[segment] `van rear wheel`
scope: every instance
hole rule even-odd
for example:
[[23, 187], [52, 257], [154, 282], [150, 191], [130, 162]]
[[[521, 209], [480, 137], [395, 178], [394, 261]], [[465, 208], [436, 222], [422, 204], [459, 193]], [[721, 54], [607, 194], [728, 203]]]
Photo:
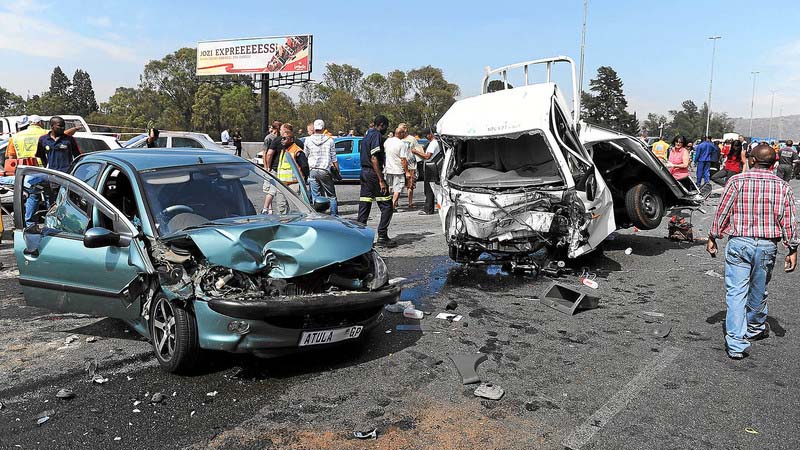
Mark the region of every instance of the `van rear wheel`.
[[657, 228], [660, 224], [662, 220], [664, 209], [664, 202], [661, 193], [651, 185], [647, 183], [641, 183], [634, 186], [628, 190], [625, 196], [625, 205], [627, 213], [632, 223], [637, 227], [641, 229], [646, 230]]

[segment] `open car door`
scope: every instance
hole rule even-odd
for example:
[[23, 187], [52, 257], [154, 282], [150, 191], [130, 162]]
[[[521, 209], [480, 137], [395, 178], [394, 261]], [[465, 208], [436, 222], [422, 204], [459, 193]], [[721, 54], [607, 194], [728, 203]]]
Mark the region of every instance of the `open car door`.
[[77, 312], [124, 319], [135, 319], [141, 315], [141, 297], [146, 288], [144, 274], [154, 272], [146, 253], [138, 230], [127, 217], [87, 184], [68, 174], [39, 167], [18, 167], [15, 180], [14, 215], [14, 249], [24, 296], [28, 305], [66, 312]]

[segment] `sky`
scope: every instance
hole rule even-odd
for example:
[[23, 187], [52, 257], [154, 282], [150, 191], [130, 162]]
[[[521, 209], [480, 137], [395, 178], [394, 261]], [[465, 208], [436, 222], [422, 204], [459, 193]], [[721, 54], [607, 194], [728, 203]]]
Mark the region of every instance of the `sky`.
[[[360, 1], [321, 3], [313, 10], [306, 2], [246, 1], [91, 1], [3, 0], [0, 5], [0, 86], [25, 97], [46, 91], [52, 69], [58, 64], [70, 78], [77, 68], [90, 72], [98, 101], [103, 102], [120, 86], [135, 87], [145, 64], [183, 47], [196, 47], [198, 41], [250, 37], [310, 34], [314, 36], [312, 79], [320, 80], [326, 63], [352, 64], [366, 74], [431, 65], [443, 69], [446, 80], [460, 85], [462, 97], [478, 95], [484, 68], [559, 55], [579, 61], [583, 0], [508, 0], [491, 7], [489, 2], [406, 0], [402, 2]], [[650, 112], [665, 114], [688, 98], [700, 106], [708, 96], [712, 50], [711, 36], [723, 36], [717, 41], [711, 108], [734, 117], [750, 117], [753, 71], [757, 71], [754, 117], [768, 117], [774, 90], [774, 115], [800, 114], [800, 7], [796, 0], [588, 0], [584, 86], [600, 66], [612, 66], [622, 79], [630, 110], [642, 119]]]

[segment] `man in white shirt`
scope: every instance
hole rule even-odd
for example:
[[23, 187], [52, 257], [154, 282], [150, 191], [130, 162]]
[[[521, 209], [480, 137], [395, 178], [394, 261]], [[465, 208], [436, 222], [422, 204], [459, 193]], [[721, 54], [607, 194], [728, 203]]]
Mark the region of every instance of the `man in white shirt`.
[[386, 140], [384, 145], [386, 156], [386, 160], [384, 172], [386, 181], [392, 192], [392, 208], [396, 211], [400, 194], [406, 185], [406, 179], [410, 174], [408, 167], [408, 144], [402, 140], [405, 136], [405, 132], [403, 128], [399, 127], [395, 131], [394, 136]]
[[[431, 160], [439, 154], [440, 150], [440, 146], [433, 129], [432, 128], [426, 131], [426, 137], [430, 142], [424, 150], [412, 149], [411, 151], [424, 163]], [[418, 213], [421, 215], [430, 215], [435, 213], [435, 201], [433, 189], [429, 181], [426, 176], [424, 183], [425, 202], [423, 210]]]
[[403, 129], [403, 133], [406, 137], [399, 136], [406, 144], [408, 148], [407, 155], [407, 160], [408, 172], [411, 176], [406, 178], [406, 183], [408, 198], [408, 207], [409, 209], [413, 208], [413, 192], [415, 188], [417, 178], [417, 167], [418, 159], [415, 155], [424, 150], [415, 137], [409, 134], [407, 124], [401, 122], [397, 127]]
[[330, 215], [338, 215], [337, 200], [334, 181], [331, 171], [332, 166], [338, 171], [338, 166], [334, 141], [332, 137], [323, 134], [325, 125], [323, 120], [318, 119], [313, 122], [311, 135], [305, 139], [304, 150], [308, 158], [310, 172], [309, 179], [312, 201], [318, 203], [320, 199], [327, 199], [330, 203]]
[[221, 144], [224, 145], [228, 145], [230, 141], [230, 136], [229, 131], [227, 127], [225, 127], [223, 131], [221, 133]]

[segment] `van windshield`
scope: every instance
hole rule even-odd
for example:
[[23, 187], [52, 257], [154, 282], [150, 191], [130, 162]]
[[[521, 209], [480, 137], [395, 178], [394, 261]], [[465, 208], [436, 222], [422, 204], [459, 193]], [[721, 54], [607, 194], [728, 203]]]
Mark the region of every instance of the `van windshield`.
[[517, 137], [503, 137], [476, 139], [458, 139], [455, 144], [454, 162], [450, 174], [449, 181], [456, 186], [473, 187], [519, 187], [531, 185], [544, 185], [563, 184], [563, 179], [542, 131], [534, 131]]

